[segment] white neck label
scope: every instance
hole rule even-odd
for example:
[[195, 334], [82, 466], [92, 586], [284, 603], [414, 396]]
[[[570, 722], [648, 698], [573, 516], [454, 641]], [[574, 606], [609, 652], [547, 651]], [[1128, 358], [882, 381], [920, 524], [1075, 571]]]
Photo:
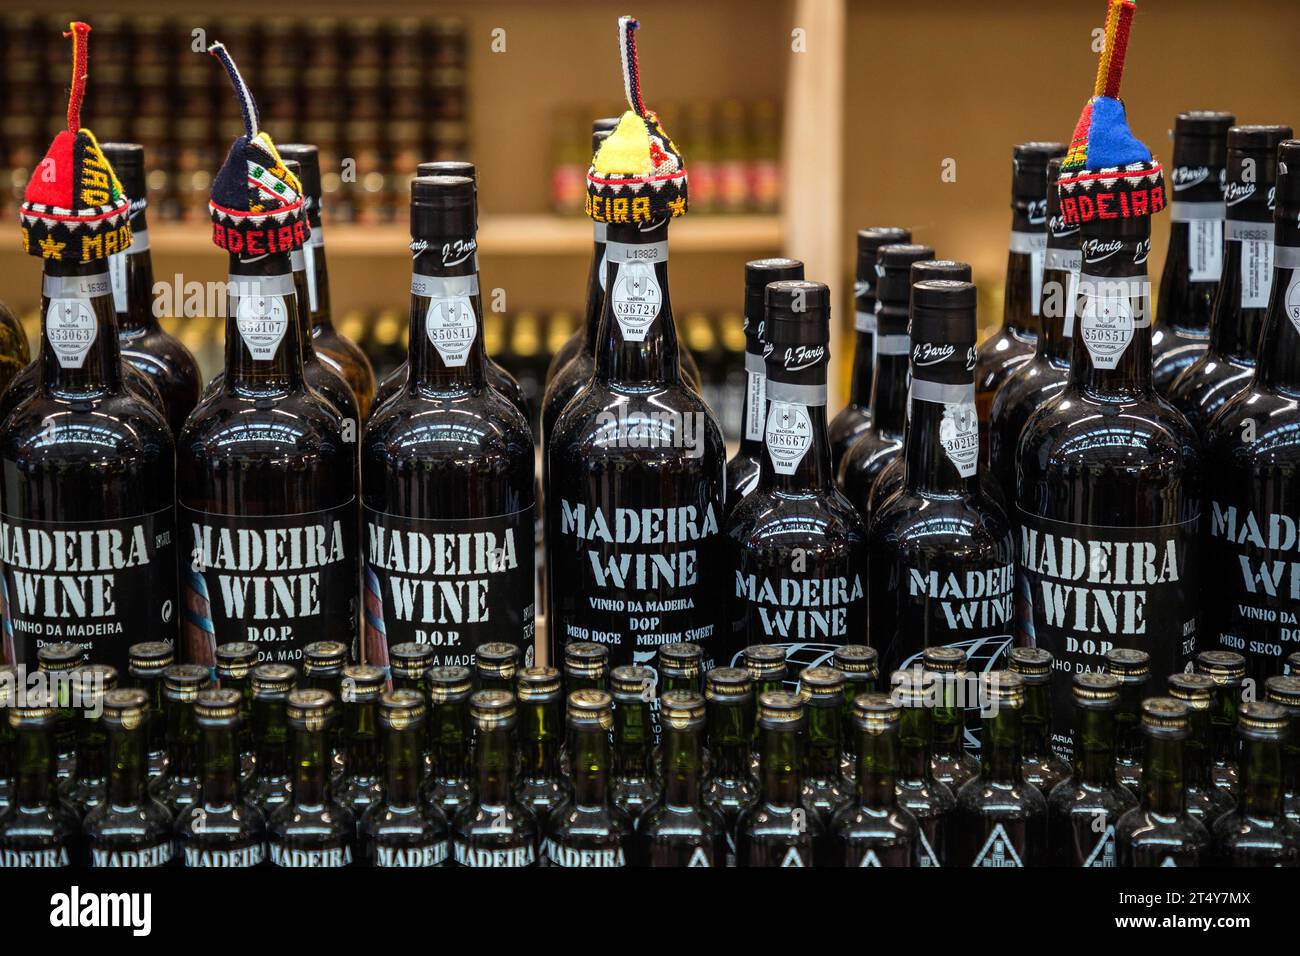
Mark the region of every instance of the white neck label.
[[613, 287], [609, 294], [612, 309], [622, 336], [626, 341], [641, 342], [645, 340], [648, 330], [660, 313], [663, 295], [652, 264], [642, 261], [620, 261], [618, 265]]
[[1079, 337], [1087, 349], [1094, 366], [1099, 369], [1115, 369], [1134, 336], [1136, 322], [1128, 285], [1125, 281], [1087, 277], [1080, 282], [1085, 289], [1083, 306], [1079, 316]]
[[477, 322], [471, 299], [467, 296], [455, 296], [447, 298], [433, 298], [429, 305], [425, 321], [426, 334], [447, 367], [462, 367], [467, 364], [472, 346], [477, 336]]
[[50, 300], [45, 319], [46, 336], [61, 368], [82, 368], [87, 354], [97, 337], [98, 327], [94, 312], [88, 300], [81, 298], [55, 298]]
[[775, 472], [780, 475], [793, 475], [812, 443], [812, 424], [804, 405], [775, 401], [771, 401], [765, 428], [765, 444]]

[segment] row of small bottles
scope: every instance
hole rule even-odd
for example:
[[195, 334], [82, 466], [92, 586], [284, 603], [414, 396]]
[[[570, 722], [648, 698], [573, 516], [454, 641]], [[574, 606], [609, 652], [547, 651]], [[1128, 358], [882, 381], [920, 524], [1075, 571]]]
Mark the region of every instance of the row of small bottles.
[[[566, 648], [564, 668], [522, 667], [519, 648], [506, 643], [484, 645], [474, 668], [431, 666], [431, 648], [413, 644], [394, 647], [391, 690], [377, 667], [346, 664], [347, 648], [322, 641], [307, 648], [302, 674], [286, 664], [258, 664], [253, 644], [222, 645], [215, 670], [173, 662], [172, 648], [158, 642], [132, 646], [128, 689], [109, 666], [86, 664], [73, 645], [49, 645], [40, 656], [41, 683], [8, 668], [0, 677], [8, 720], [0, 730], [0, 866], [349, 866], [973, 866], [1292, 866], [1300, 864], [1300, 675], [1269, 677], [1263, 701], [1248, 700], [1241, 655], [1203, 651], [1195, 671], [1170, 674], [1163, 696], [1143, 652], [1118, 649], [1107, 654], [1105, 670], [1075, 675], [1070, 688], [1083, 739], [1072, 766], [1052, 753], [1052, 655], [1039, 649], [1015, 648], [1008, 669], [972, 674], [960, 649], [930, 647], [917, 667], [895, 672], [881, 694], [877, 655], [864, 645], [845, 645], [829, 664], [805, 667], [792, 694], [785, 654], [768, 644], [744, 649], [743, 666], [704, 671], [698, 645], [663, 646], [657, 668], [609, 664], [603, 646], [576, 641]], [[963, 746], [971, 711], [980, 710], [985, 744], [978, 758]]]

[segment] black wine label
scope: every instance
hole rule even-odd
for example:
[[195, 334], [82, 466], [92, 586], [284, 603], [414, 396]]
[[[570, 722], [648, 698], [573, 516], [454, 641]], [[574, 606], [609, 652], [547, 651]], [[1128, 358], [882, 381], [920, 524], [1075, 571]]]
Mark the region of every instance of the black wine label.
[[1020, 510], [1019, 603], [1018, 620], [1024, 642], [1051, 651], [1057, 669], [1067, 675], [1053, 684], [1053, 748], [1067, 758], [1072, 750], [1073, 712], [1069, 674], [1103, 670], [1105, 655], [1114, 648], [1136, 648], [1150, 654], [1151, 672], [1157, 680], [1182, 669], [1195, 651], [1199, 581], [1196, 540], [1200, 517], [1176, 524], [1137, 527], [1085, 526], [1063, 523]]
[[191, 663], [212, 664], [217, 644], [244, 641], [258, 644], [260, 661], [295, 662], [308, 642], [333, 639], [354, 646], [357, 632], [358, 569], [356, 499], [332, 509], [288, 515], [221, 515], [178, 506], [183, 552], [188, 558], [182, 573], [184, 659]]
[[128, 647], [146, 635], [152, 640], [161, 635], [170, 641], [175, 635], [176, 600], [175, 515], [171, 507], [150, 514], [91, 522], [45, 522], [0, 515], [0, 561], [3, 565], [3, 624], [7, 658], [35, 666], [37, 650], [45, 644], [66, 641], [82, 645], [92, 662], [109, 664], [125, 675]]
[[1252, 511], [1248, 504], [1211, 499], [1208, 520], [1208, 575], [1216, 590], [1208, 637], [1214, 648], [1245, 653], [1257, 680], [1281, 671], [1281, 661], [1300, 646], [1300, 519], [1291, 515]]
[[535, 611], [534, 507], [509, 514], [475, 519], [427, 520], [398, 516], [365, 507], [364, 576], [366, 656], [369, 663], [387, 667], [387, 648], [408, 641], [433, 646], [436, 664], [470, 666], [480, 644], [503, 640], [527, 649], [534, 641]]

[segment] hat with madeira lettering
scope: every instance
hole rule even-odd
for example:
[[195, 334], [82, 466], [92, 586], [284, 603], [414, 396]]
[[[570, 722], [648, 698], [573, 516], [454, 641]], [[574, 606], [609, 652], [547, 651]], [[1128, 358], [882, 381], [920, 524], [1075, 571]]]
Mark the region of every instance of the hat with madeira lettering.
[[668, 135], [655, 113], [647, 109], [642, 98], [635, 33], [640, 23], [629, 15], [619, 18], [619, 39], [625, 94], [630, 107], [594, 155], [587, 177], [586, 213], [595, 221], [609, 223], [648, 223], [686, 214], [688, 206], [687, 174], [681, 152]]
[[1063, 220], [1070, 225], [1098, 220], [1152, 216], [1167, 205], [1163, 168], [1146, 145], [1134, 136], [1128, 125], [1124, 104], [1118, 97], [1135, 4], [1132, 0], [1110, 0], [1104, 34], [1104, 42], [1092, 97], [1086, 102], [1074, 131], [1057, 183]]
[[80, 114], [86, 84], [89, 24], [73, 21], [64, 36], [73, 39], [73, 69], [67, 116], [68, 128], [58, 133], [28, 182], [19, 214], [25, 252], [46, 259], [76, 262], [100, 261], [129, 247], [132, 240], [129, 218], [129, 201], [93, 133], [82, 126]]

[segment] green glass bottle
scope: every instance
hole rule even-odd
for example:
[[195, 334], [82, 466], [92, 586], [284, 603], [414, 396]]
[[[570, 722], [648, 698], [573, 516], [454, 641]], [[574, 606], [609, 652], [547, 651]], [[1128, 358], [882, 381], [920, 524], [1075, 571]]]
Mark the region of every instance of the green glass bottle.
[[[0, 718], [0, 815], [6, 810], [11, 801], [14, 773], [14, 751], [15, 735], [7, 719]], [[7, 714], [9, 709], [19, 698], [23, 685], [18, 667], [10, 664], [0, 664], [0, 714]]]
[[[751, 677], [754, 699], [755, 713], [757, 713], [759, 700], [765, 692], [787, 690], [788, 669], [784, 649], [775, 646], [758, 644], [746, 647], [742, 653], [743, 665]], [[762, 731], [756, 722], [754, 726], [750, 760], [752, 773], [757, 775], [759, 771], [759, 755], [761, 744]]]
[[427, 672], [430, 704], [429, 717], [431, 722], [430, 743], [433, 759], [432, 772], [422, 785], [421, 794], [425, 802], [438, 808], [450, 822], [454, 823], [460, 811], [472, 803], [474, 795], [474, 773], [471, 763], [472, 726], [469, 701], [472, 689], [472, 676], [469, 668], [457, 665], [431, 667]]
[[383, 791], [382, 748], [379, 725], [379, 701], [387, 683], [382, 668], [369, 665], [348, 664], [343, 667], [341, 717], [343, 728], [344, 772], [333, 786], [334, 797], [352, 812], [359, 821], [368, 808], [381, 800]]
[[[831, 659], [834, 668], [844, 674], [844, 703], [842, 719], [842, 727], [852, 727], [852, 702], [857, 694], [876, 691], [879, 687], [880, 671], [878, 654], [873, 647], [854, 644], [836, 648]], [[856, 756], [853, 750], [857, 735], [847, 732], [844, 736], [844, 747], [841, 756], [841, 776], [851, 784], [855, 779], [856, 771]]]
[[564, 691], [566, 696], [576, 690], [589, 689], [603, 690], [607, 688], [609, 653], [607, 646], [591, 642], [580, 642], [574, 641], [565, 645], [563, 656]]
[[[654, 764], [657, 777], [661, 780], [663, 775], [661, 696], [671, 690], [679, 690], [703, 693], [704, 653], [700, 645], [689, 642], [675, 642], [659, 646], [656, 661], [657, 683], [655, 699], [651, 702], [654, 738]], [[707, 751], [703, 756], [707, 767]]]
[[491, 642], [481, 645], [475, 652], [474, 670], [476, 690], [498, 689], [513, 693], [515, 689], [515, 681], [520, 666], [521, 652], [517, 645], [507, 642]]
[[1115, 825], [1120, 867], [1195, 867], [1209, 862], [1210, 838], [1206, 827], [1186, 811], [1186, 789], [1183, 771], [1185, 743], [1189, 735], [1188, 708], [1181, 702], [1169, 697], [1155, 697], [1144, 700], [1141, 707], [1141, 728], [1144, 739], [1144, 759], [1141, 779], [1142, 793], [1138, 807], [1125, 813]]
[[39, 647], [37, 651], [37, 670], [45, 678], [51, 698], [59, 709], [53, 731], [53, 744], [56, 754], [57, 775], [60, 782], [69, 779], [75, 773], [76, 743], [76, 709], [72, 703], [71, 675], [85, 660], [85, 652], [79, 644], [68, 642], [52, 642]]
[[[633, 829], [633, 817], [614, 800], [611, 785], [610, 732], [616, 723], [612, 695], [605, 691], [584, 690], [572, 692], [566, 700], [567, 737], [572, 764], [572, 792], [549, 817], [543, 847], [546, 865], [557, 867], [623, 867], [628, 865]], [[611, 677], [617, 692], [620, 684], [632, 678], [628, 671], [646, 671], [653, 682], [653, 672], [648, 668], [624, 665], [614, 668]], [[645, 758], [648, 766], [650, 751], [648, 718], [643, 726], [646, 733]], [[619, 699], [620, 710], [626, 705]]]
[[[149, 695], [141, 689], [117, 689], [104, 693], [102, 718], [109, 737], [109, 781], [107, 799], [88, 813], [83, 823], [83, 832], [92, 866], [107, 868], [161, 867], [173, 860], [172, 816], [166, 807], [149, 793], [146, 784], [149, 764], [148, 749], [149, 718], [151, 707]], [[134, 646], [131, 650], [132, 667], [135, 659]]]
[[1272, 676], [1266, 680], [1266, 701], [1282, 707], [1288, 714], [1289, 729], [1283, 744], [1283, 798], [1284, 812], [1293, 823], [1300, 824], [1300, 674]]
[[175, 662], [173, 646], [165, 641], [136, 643], [128, 648], [128, 675], [130, 683], [146, 692], [149, 701], [148, 720], [146, 731], [147, 745], [148, 777], [151, 781], [161, 776], [167, 771], [166, 722], [163, 677], [163, 671]]
[[382, 694], [378, 708], [384, 751], [384, 798], [367, 809], [358, 826], [362, 860], [369, 866], [407, 868], [441, 867], [447, 864], [449, 845], [447, 820], [440, 810], [420, 799], [419, 788], [422, 772], [426, 708], [423, 696], [416, 690], [400, 689]]
[[194, 718], [201, 736], [202, 781], [200, 794], [196, 802], [182, 809], [176, 820], [177, 855], [187, 868], [244, 868], [262, 865], [266, 857], [266, 823], [262, 812], [245, 797], [241, 774], [239, 734], [243, 696], [241, 691], [233, 688], [200, 690], [193, 705]]
[[56, 783], [57, 748], [53, 739], [58, 725], [60, 708], [53, 706], [58, 701], [51, 693], [29, 691], [6, 709], [5, 717], [14, 735], [14, 779], [11, 803], [0, 818], [0, 867], [67, 867], [77, 862], [79, 826], [75, 811], [58, 797]]
[[917, 819], [916, 866], [935, 867], [947, 865], [949, 822], [956, 804], [956, 796], [948, 785], [935, 779], [932, 772], [931, 751], [934, 731], [931, 702], [927, 698], [927, 677], [921, 666], [914, 667], [891, 674], [892, 698], [901, 708], [899, 727], [900, 760], [896, 786], [899, 803]]
[[[635, 823], [660, 794], [654, 759], [654, 728], [652, 704], [656, 699], [656, 675], [654, 669], [639, 665], [621, 665], [613, 668], [610, 674], [610, 683], [614, 705], [613, 720], [613, 763], [610, 787], [613, 802]], [[570, 748], [570, 768], [574, 768], [573, 752]], [[569, 732], [568, 742], [571, 746], [575, 737]]]
[[662, 795], [643, 815], [636, 828], [637, 862], [652, 867], [724, 867], [727, 860], [726, 822], [720, 812], [704, 800], [703, 742], [707, 708], [704, 696], [692, 690], [668, 690], [660, 698], [660, 713], [663, 726], [664, 786]]
[[759, 696], [757, 718], [760, 729], [760, 787], [758, 799], [742, 812], [737, 824], [736, 853], [738, 867], [807, 867], [833, 865], [834, 859], [826, 833], [817, 816], [808, 812], [801, 804], [801, 738], [804, 720], [804, 706], [799, 696], [783, 691], [769, 691]]
[[79, 822], [92, 809], [102, 803], [106, 796], [108, 781], [108, 740], [105, 728], [99, 719], [104, 693], [117, 687], [118, 677], [116, 669], [107, 664], [83, 664], [71, 673], [73, 700], [76, 706], [75, 731], [77, 756], [74, 774], [60, 784], [60, 796], [77, 811]]
[[1217, 818], [1235, 807], [1235, 801], [1230, 792], [1215, 785], [1213, 773], [1211, 718], [1217, 686], [1212, 678], [1205, 674], [1180, 672], [1167, 676], [1168, 696], [1185, 704], [1188, 709], [1189, 736], [1184, 744], [1183, 759], [1184, 779], [1187, 791], [1186, 811], [1209, 828]]
[[1097, 672], [1075, 673], [1072, 684], [1076, 737], [1073, 749], [1074, 774], [1056, 785], [1048, 797], [1048, 831], [1054, 865], [1068, 867], [1113, 868], [1117, 866], [1116, 824], [1120, 816], [1137, 806], [1137, 800], [1118, 780], [1115, 773], [1115, 713], [1119, 704], [1121, 681], [1113, 675]]
[[392, 690], [411, 690], [418, 693], [426, 705], [426, 718], [423, 722], [424, 739], [421, 754], [422, 780], [432, 772], [433, 758], [430, 737], [431, 723], [428, 719], [429, 698], [427, 672], [434, 662], [435, 652], [433, 645], [411, 642], [405, 642], [389, 647], [389, 667]]
[[829, 829], [832, 815], [849, 801], [852, 791], [840, 774], [840, 763], [844, 737], [853, 733], [842, 722], [845, 678], [841, 672], [833, 668], [820, 666], [805, 668], [800, 675], [799, 694], [804, 704], [805, 718], [804, 763], [801, 785], [801, 798], [804, 808], [817, 816], [824, 829]]
[[280, 806], [288, 803], [292, 792], [287, 711], [287, 697], [297, 684], [298, 672], [292, 665], [278, 663], [262, 663], [253, 668], [251, 679], [253, 698], [252, 724], [255, 748], [255, 773], [249, 789], [250, 798], [267, 819]]
[[972, 675], [968, 672], [966, 653], [958, 647], [937, 645], [924, 648], [921, 664], [933, 698], [933, 735], [931, 751], [931, 770], [933, 778], [949, 787], [955, 795], [965, 783], [977, 775], [980, 767], [979, 758], [965, 748], [965, 717], [967, 698], [971, 696]]
[[[348, 663], [350, 651], [347, 645], [338, 640], [324, 640], [310, 643], [302, 649], [302, 678], [300, 686], [304, 689], [315, 689], [327, 691], [333, 696], [336, 703], [342, 698], [343, 667]], [[345, 753], [343, 741], [343, 729], [341, 721], [335, 720], [331, 726], [329, 741], [330, 759], [329, 773], [332, 781], [337, 782], [344, 771]]]
[[216, 647], [214, 673], [220, 688], [237, 690], [241, 698], [238, 738], [241, 782], [246, 786], [251, 782], [255, 769], [255, 755], [252, 729], [252, 670], [258, 664], [259, 652], [256, 644], [251, 642], [229, 642]]
[[517, 680], [517, 693], [520, 715], [519, 738], [522, 751], [521, 771], [516, 786], [516, 798], [534, 813], [540, 829], [543, 833], [550, 814], [567, 795], [568, 787], [558, 765], [560, 742], [564, 735], [561, 707], [561, 675], [557, 669], [550, 667], [530, 667], [521, 671]]
[[201, 786], [200, 735], [194, 712], [194, 704], [200, 691], [211, 685], [211, 669], [201, 665], [173, 664], [163, 671], [167, 753], [167, 769], [165, 774], [150, 781], [150, 792], [163, 803], [174, 817], [197, 800]]
[[301, 868], [338, 868], [352, 865], [355, 854], [356, 821], [352, 812], [332, 797], [329, 784], [331, 726], [337, 719], [335, 698], [329, 691], [314, 689], [300, 689], [289, 692], [285, 711], [291, 734], [293, 777], [291, 800], [273, 810], [267, 825], [270, 860], [275, 866]]
[[707, 713], [707, 743], [710, 762], [703, 790], [703, 801], [722, 816], [726, 841], [726, 866], [735, 866], [736, 827], [741, 813], [757, 800], [758, 784], [751, 771], [750, 755], [755, 711], [751, 677], [746, 669], [734, 667], [723, 667], [709, 671], [704, 682]]
[[1238, 738], [1237, 731], [1237, 713], [1243, 701], [1243, 684], [1246, 672], [1246, 659], [1242, 654], [1232, 651], [1201, 651], [1194, 659], [1194, 671], [1210, 676], [1216, 683], [1215, 701], [1211, 714], [1211, 747], [1215, 785], [1230, 792], [1235, 798], [1237, 794], [1238, 764], [1237, 757]]
[[1141, 801], [1143, 792], [1142, 775], [1145, 764], [1146, 737], [1142, 724], [1142, 707], [1151, 675], [1149, 654], [1145, 651], [1127, 648], [1113, 648], [1104, 657], [1104, 671], [1120, 678], [1122, 686], [1119, 706], [1116, 712], [1116, 736], [1117, 748], [1116, 765], [1117, 779]]
[[1017, 647], [1010, 650], [1008, 658], [1008, 669], [1020, 675], [1025, 686], [1025, 706], [1021, 716], [1022, 736], [1022, 763], [1026, 781], [1037, 787], [1047, 797], [1058, 784], [1070, 777], [1070, 765], [1053, 750], [1051, 706], [1051, 686], [1054, 670], [1054, 661], [1049, 651], [1034, 647]]
[[829, 830], [836, 865], [848, 867], [907, 867], [916, 865], [919, 828], [916, 818], [899, 803], [896, 787], [900, 760], [899, 731], [901, 709], [886, 695], [866, 691], [855, 696], [852, 726], [856, 737], [857, 768], [854, 798], [834, 814]]
[[1236, 809], [1214, 821], [1211, 830], [1217, 863], [1222, 866], [1245, 867], [1300, 866], [1300, 830], [1285, 814], [1283, 807], [1283, 744], [1288, 730], [1289, 718], [1283, 707], [1263, 701], [1247, 701], [1237, 707], [1239, 749]]
[[470, 711], [475, 737], [474, 753], [476, 780], [473, 797], [457, 814], [451, 828], [453, 859], [456, 865], [471, 867], [525, 867], [538, 865], [538, 830], [533, 813], [513, 796], [512, 775], [516, 766], [513, 740], [517, 711], [514, 695], [504, 690], [476, 691], [470, 698]]
[[1300, 651], [1293, 651], [1287, 657], [1283, 666], [1283, 674], [1289, 676], [1300, 675]]
[[1048, 862], [1046, 801], [1037, 787], [1024, 781], [1020, 747], [1024, 688], [1021, 676], [1002, 669], [980, 674], [982, 733], [979, 774], [959, 788], [953, 822], [951, 863], [956, 866], [982, 868], [1043, 866]]

